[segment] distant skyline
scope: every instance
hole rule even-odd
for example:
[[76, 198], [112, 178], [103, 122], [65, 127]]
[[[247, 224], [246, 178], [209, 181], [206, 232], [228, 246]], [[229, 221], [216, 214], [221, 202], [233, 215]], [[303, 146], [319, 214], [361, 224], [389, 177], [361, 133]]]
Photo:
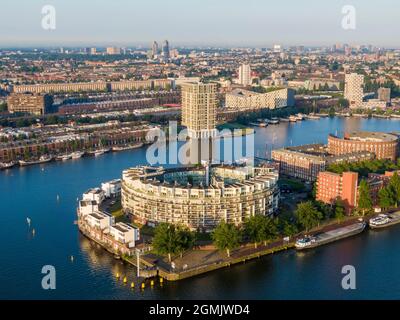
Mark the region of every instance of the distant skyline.
[[[150, 47], [154, 39], [160, 43], [167, 38], [172, 46], [218, 46], [222, 47], [241, 46], [268, 47], [276, 43], [285, 46], [294, 45], [317, 46], [338, 43], [361, 44], [371, 44], [375, 46], [397, 48], [400, 25], [398, 21], [400, 3], [395, 0], [380, 0], [379, 2], [370, 0], [338, 0], [329, 2], [318, 0], [283, 0], [279, 1], [259, 0], [157, 0], [149, 1], [127, 0], [82, 0], [13, 0], [2, 3], [2, 16], [0, 20], [0, 47], [59, 46], [105, 46], [109, 45], [130, 46], [140, 45]], [[53, 5], [56, 10], [56, 29], [51, 31], [42, 29], [41, 24], [42, 17], [41, 10], [44, 5]], [[344, 5], [354, 5], [357, 21], [355, 30], [344, 30], [341, 25], [343, 15], [341, 11]]]

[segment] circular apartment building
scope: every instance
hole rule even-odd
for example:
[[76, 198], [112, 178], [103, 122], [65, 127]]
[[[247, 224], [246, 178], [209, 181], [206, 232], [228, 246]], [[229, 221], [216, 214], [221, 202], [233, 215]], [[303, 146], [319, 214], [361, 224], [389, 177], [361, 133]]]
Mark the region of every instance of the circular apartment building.
[[130, 214], [136, 223], [153, 225], [163, 222], [186, 226], [192, 230], [211, 231], [221, 220], [239, 225], [247, 218], [256, 214], [266, 215], [274, 213], [278, 206], [279, 190], [277, 185], [278, 173], [274, 168], [267, 166], [253, 167], [241, 166], [212, 165], [208, 166], [185, 167], [169, 169], [149, 167], [138, 167], [130, 169], [124, 171], [122, 181], [122, 205], [124, 212]]
[[350, 133], [345, 133], [343, 139], [333, 135], [329, 135], [328, 140], [328, 151], [330, 154], [337, 155], [347, 154], [362, 151], [368, 151], [374, 153], [377, 159], [388, 159], [395, 161], [398, 154], [398, 136], [391, 134], [379, 132], [354, 132]]

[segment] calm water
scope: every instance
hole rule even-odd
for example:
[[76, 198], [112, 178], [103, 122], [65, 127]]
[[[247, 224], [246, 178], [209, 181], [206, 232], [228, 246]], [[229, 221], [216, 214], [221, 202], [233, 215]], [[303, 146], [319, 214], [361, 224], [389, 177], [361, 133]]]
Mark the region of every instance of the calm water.
[[[377, 232], [369, 231], [358, 236], [305, 253], [290, 251], [176, 283], [165, 283], [163, 287], [147, 288], [142, 292], [138, 289], [132, 290], [116, 280], [114, 276], [117, 272], [128, 276], [129, 281], [135, 281], [135, 268], [124, 265], [102, 249], [80, 235], [74, 223], [77, 199], [88, 188], [99, 185], [103, 181], [120, 176], [123, 169], [133, 165], [145, 163], [145, 149], [109, 154], [96, 158], [87, 158], [61, 163], [54, 163], [0, 172], [0, 240], [2, 244], [0, 254], [0, 298], [7, 299], [210, 299], [303, 299], [311, 298], [369, 299], [400, 299], [400, 226]], [[284, 123], [279, 125], [256, 129], [256, 155], [261, 156], [280, 146], [319, 142], [326, 142], [328, 133], [340, 133], [346, 130], [400, 131], [400, 120], [348, 119], [335, 118], [316, 121], [309, 120], [294, 124]], [[357, 272], [357, 290], [350, 292], [341, 289], [341, 267], [346, 264], [355, 265]], [[57, 273], [57, 290], [41, 290], [41, 267], [48, 264], [55, 266]], [[26, 217], [30, 217], [37, 233], [33, 236], [26, 223]], [[74, 262], [69, 258], [74, 255]]]

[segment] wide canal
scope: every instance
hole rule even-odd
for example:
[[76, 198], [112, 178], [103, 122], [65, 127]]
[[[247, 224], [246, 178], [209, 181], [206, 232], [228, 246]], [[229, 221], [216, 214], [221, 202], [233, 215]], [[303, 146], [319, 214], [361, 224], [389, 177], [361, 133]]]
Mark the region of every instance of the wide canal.
[[[128, 281], [136, 281], [134, 268], [125, 265], [81, 235], [74, 224], [77, 199], [86, 190], [104, 181], [119, 177], [123, 169], [135, 165], [146, 163], [146, 150], [143, 148], [119, 153], [111, 153], [95, 158], [87, 158], [14, 169], [0, 172], [0, 240], [1, 244], [0, 265], [0, 299], [7, 299], [242, 299], [400, 299], [400, 226], [380, 231], [368, 231], [358, 236], [306, 252], [300, 253], [289, 251], [175, 283], [167, 283], [143, 290], [128, 288], [114, 277], [117, 272], [128, 277]], [[256, 156], [263, 157], [273, 148], [326, 141], [329, 133], [358, 130], [383, 131], [400, 131], [400, 120], [341, 118], [325, 118], [318, 120], [308, 120], [297, 123], [284, 123], [256, 129]], [[354, 265], [357, 272], [357, 289], [345, 291], [341, 288], [342, 265]], [[43, 290], [41, 286], [41, 270], [44, 265], [53, 265], [56, 269], [56, 290]], [[31, 217], [31, 227], [27, 226], [26, 217]]]

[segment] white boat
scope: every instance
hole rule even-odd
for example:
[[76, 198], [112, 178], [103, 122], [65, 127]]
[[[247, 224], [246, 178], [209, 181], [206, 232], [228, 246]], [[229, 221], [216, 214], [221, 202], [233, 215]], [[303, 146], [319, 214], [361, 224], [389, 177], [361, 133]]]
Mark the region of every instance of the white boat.
[[296, 249], [301, 249], [309, 247], [316, 242], [316, 238], [312, 236], [306, 236], [302, 238], [297, 240], [295, 244]]
[[64, 161], [68, 160], [72, 158], [72, 155], [70, 154], [66, 154], [62, 155], [58, 156], [57, 155], [56, 160], [60, 161]]
[[54, 159], [50, 156], [41, 156], [38, 160], [28, 161], [20, 160], [19, 162], [20, 166], [25, 166], [37, 164], [45, 163], [49, 162]]
[[1, 162], [0, 165], [0, 170], [3, 170], [11, 168], [16, 165], [16, 163], [12, 161], [10, 162], [5, 163]]
[[298, 120], [296, 116], [292, 115], [289, 117], [289, 122], [297, 122], [297, 120]]
[[321, 117], [314, 114], [310, 114], [306, 116], [307, 119], [314, 120], [319, 120], [320, 118]]
[[388, 214], [380, 214], [376, 217], [370, 219], [369, 221], [369, 225], [371, 229], [375, 229], [387, 227], [396, 224], [400, 223], [400, 211], [397, 212]]
[[94, 152], [94, 156], [99, 156], [104, 154], [105, 153], [109, 152], [111, 150], [107, 148], [101, 148], [103, 149], [99, 149]]
[[369, 220], [369, 225], [372, 227], [376, 227], [381, 226], [386, 224], [390, 221], [389, 217], [385, 214], [379, 214], [378, 216]]
[[277, 118], [271, 118], [271, 120], [269, 120], [269, 124], [279, 124], [279, 119]]
[[76, 151], [78, 152], [74, 152], [71, 154], [71, 158], [74, 159], [78, 159], [82, 157], [85, 153], [86, 152], [80, 151]]
[[98, 150], [94, 152], [94, 156], [99, 156], [104, 154], [106, 152], [103, 150]]

